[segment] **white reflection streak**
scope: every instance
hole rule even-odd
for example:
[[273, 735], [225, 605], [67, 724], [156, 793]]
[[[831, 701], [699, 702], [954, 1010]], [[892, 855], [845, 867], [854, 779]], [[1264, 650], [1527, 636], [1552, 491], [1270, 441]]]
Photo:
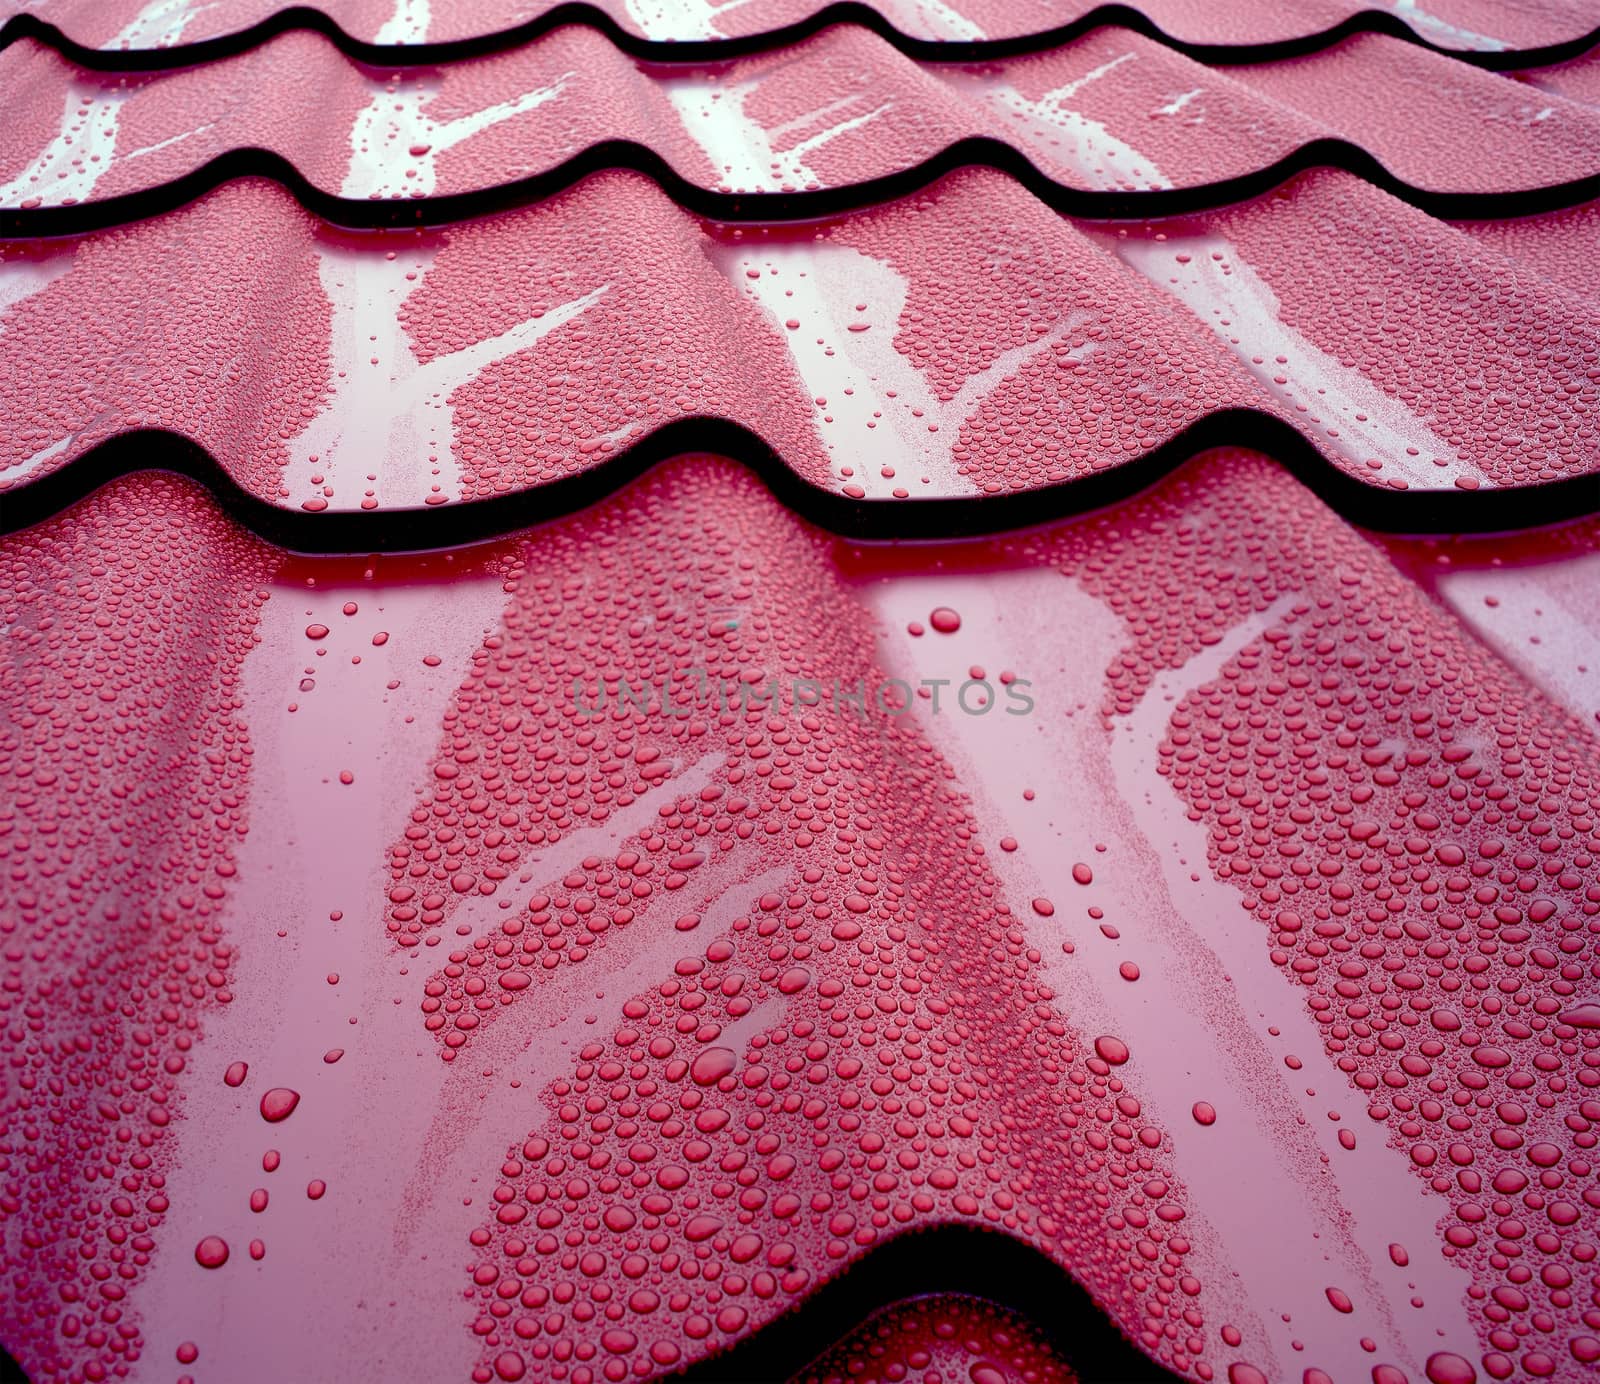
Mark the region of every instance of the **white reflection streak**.
[[[88, 199], [116, 152], [121, 103], [134, 93], [125, 87], [113, 89], [70, 81], [65, 94], [60, 130], [43, 151], [16, 177], [0, 187], [0, 206], [10, 207], [40, 196], [53, 205]], [[196, 5], [193, 0], [152, 0], [105, 46], [108, 50], [164, 46], [177, 41], [190, 20], [210, 5]]]
[[987, 104], [1004, 117], [1007, 133], [1015, 129], [1019, 121], [1043, 158], [1053, 163], [1066, 159], [1074, 174], [1093, 190], [1117, 190], [1135, 179], [1140, 187], [1169, 188], [1172, 184], [1135, 148], [1111, 132], [1102, 122], [1092, 119], [1070, 104], [1080, 91], [1138, 57], [1131, 50], [1116, 57], [1032, 100], [1002, 79], [965, 73], [957, 69], [937, 74], [972, 104]]
[[1446, 47], [1457, 47], [1478, 51], [1504, 51], [1509, 46], [1504, 40], [1457, 26], [1430, 12], [1419, 7], [1415, 0], [1394, 0], [1394, 13], [1424, 36]]
[[[1326, 1110], [1352, 1100], [1351, 1084], [1328, 1056], [1299, 994], [1270, 961], [1259, 924], [1240, 908], [1238, 891], [1210, 875], [1205, 833], [1155, 768], [1174, 705], [1294, 610], [1293, 595], [1242, 618], [1218, 640], [1158, 679], [1108, 735], [1095, 715], [1107, 666], [1116, 663], [1126, 639], [1125, 625], [1102, 601], [1051, 569], [968, 576], [915, 576], [878, 582], [868, 588], [888, 649], [884, 661], [922, 677], [951, 676], [970, 662], [1009, 665], [1031, 680], [1036, 707], [1028, 717], [962, 714], [947, 688], [941, 711], [919, 698], [919, 722], [972, 794], [986, 845], [1008, 835], [1017, 848], [990, 856], [1007, 896], [1039, 946], [1060, 1007], [1083, 1033], [1114, 1032], [1133, 1049], [1141, 1101], [1171, 1139], [1191, 1221], [1201, 1220], [1196, 1269], [1222, 1318], [1249, 1330], [1251, 1354], [1268, 1342], [1281, 1362], [1297, 1355], [1341, 1378], [1371, 1369], [1347, 1322], [1329, 1308], [1324, 1289], [1341, 1283], [1354, 1294], [1391, 1355], [1422, 1328], [1470, 1341], [1459, 1268], [1418, 1254], [1403, 1274], [1388, 1261], [1387, 1243], [1433, 1244], [1438, 1207], [1381, 1138], [1366, 1136], [1344, 1149]], [[906, 623], [946, 601], [960, 606], [963, 625], [953, 636], [912, 638]], [[1069, 900], [1100, 905], [1121, 931], [1115, 942], [1100, 938]], [[1202, 1129], [1189, 1114], [1197, 1095], [1215, 1103], [1219, 1128]], [[1052, 918], [1029, 917], [1021, 901], [1042, 895], [1055, 902]], [[1071, 874], [1073, 857], [1096, 861], [1089, 892]], [[1143, 974], [1131, 985], [1116, 969], [1121, 958], [1136, 958]], [[1280, 1061], [1287, 1050], [1304, 1060], [1292, 1074]], [[1410, 1305], [1416, 1283], [1430, 1315]], [[1074, 938], [1076, 953], [1066, 961], [1058, 944]], [[1287, 1377], [1256, 1355], [1271, 1378]]]
[[334, 397], [291, 445], [289, 486], [310, 488], [316, 475], [336, 493], [324, 497], [331, 508], [353, 508], [374, 481], [388, 505], [427, 503], [429, 495], [455, 499], [460, 493], [460, 477], [451, 446], [454, 434], [453, 393], [492, 364], [528, 348], [593, 305], [610, 288], [607, 284], [490, 338], [420, 363], [401, 322], [400, 307], [421, 283], [437, 252], [432, 249], [388, 258], [376, 243], [372, 249], [321, 247], [320, 281], [333, 306]]
[[[977, 492], [975, 482], [959, 473], [952, 453], [962, 427], [988, 393], [1018, 371], [1027, 360], [1054, 345], [1076, 325], [1076, 315], [1065, 318], [1033, 340], [1003, 352], [985, 369], [967, 379], [950, 399], [940, 399], [925, 375], [894, 347], [894, 329], [904, 310], [909, 289], [904, 278], [886, 263], [845, 245], [777, 245], [719, 248], [715, 259], [732, 282], [761, 305], [778, 325], [810, 396], [827, 399], [820, 434], [869, 495], [888, 495], [896, 486], [927, 486], [940, 495]], [[872, 323], [867, 331], [852, 331], [862, 315], [853, 310], [855, 302], [867, 302]], [[751, 281], [746, 267], [772, 270]], [[1093, 348], [1091, 344], [1073, 354], [1080, 360]], [[800, 321], [793, 331], [783, 325], [790, 320]]]
[[1194, 236], [1157, 241], [1130, 237], [1116, 243], [1118, 257], [1179, 301], [1220, 340], [1265, 392], [1272, 394], [1291, 412], [1301, 407], [1320, 426], [1320, 442], [1358, 467], [1373, 459], [1381, 463], [1374, 477], [1401, 477], [1410, 485], [1433, 489], [1467, 476], [1486, 489], [1493, 484], [1479, 469], [1455, 458], [1455, 450], [1411, 410], [1385, 393], [1358, 370], [1347, 367], [1281, 320], [1279, 300], [1272, 289], [1222, 236]]
[[351, 161], [341, 191], [346, 198], [369, 198], [400, 191], [410, 197], [427, 197], [437, 190], [437, 158], [444, 152], [483, 131], [560, 98], [576, 73], [568, 70], [545, 85], [468, 114], [437, 121], [428, 113], [428, 104], [438, 98], [437, 78], [423, 79], [409, 93], [377, 86], [369, 104], [357, 117], [350, 135]]

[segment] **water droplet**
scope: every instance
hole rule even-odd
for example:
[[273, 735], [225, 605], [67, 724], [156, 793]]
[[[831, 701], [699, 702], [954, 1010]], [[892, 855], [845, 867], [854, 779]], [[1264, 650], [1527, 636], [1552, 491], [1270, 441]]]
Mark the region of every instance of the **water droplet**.
[[1126, 1063], [1130, 1057], [1130, 1051], [1123, 1041], [1113, 1036], [1103, 1035], [1095, 1040], [1094, 1046], [1096, 1054], [1109, 1065], [1118, 1066]]
[[210, 1235], [200, 1240], [195, 1249], [195, 1261], [207, 1270], [219, 1268], [226, 1263], [229, 1257], [229, 1248], [225, 1240], [218, 1236]]
[[275, 1123], [287, 1119], [293, 1112], [299, 1103], [300, 1097], [298, 1092], [288, 1088], [277, 1087], [270, 1089], [261, 1097], [260, 1112], [264, 1120]]
[[1475, 1367], [1461, 1356], [1448, 1352], [1438, 1352], [1429, 1357], [1425, 1366], [1425, 1373], [1430, 1384], [1476, 1384], [1477, 1374]]
[[696, 1084], [704, 1086], [713, 1085], [724, 1077], [732, 1074], [737, 1064], [737, 1056], [731, 1049], [724, 1047], [712, 1047], [706, 1049], [695, 1058], [690, 1070], [690, 1075]]

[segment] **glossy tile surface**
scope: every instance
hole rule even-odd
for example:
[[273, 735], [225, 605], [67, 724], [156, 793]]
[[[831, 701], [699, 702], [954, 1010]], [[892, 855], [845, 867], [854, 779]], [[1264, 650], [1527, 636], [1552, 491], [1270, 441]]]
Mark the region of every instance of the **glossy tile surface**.
[[850, 544], [807, 527], [739, 467], [704, 457], [667, 464], [597, 508], [488, 547], [422, 558], [289, 559], [233, 528], [188, 481], [124, 479], [6, 547], [9, 639], [25, 673], [8, 689], [14, 874], [24, 881], [9, 959], [17, 1041], [8, 1204], [28, 1208], [13, 1326], [35, 1368], [118, 1358], [94, 1327], [132, 1283], [140, 1348], [160, 1360], [190, 1343], [230, 1379], [390, 1373], [623, 1379], [733, 1345], [905, 1230], [975, 1223], [1054, 1259], [1155, 1360], [1198, 1378], [1393, 1366], [1418, 1380], [1440, 1350], [1489, 1372], [1567, 1369], [1594, 1349], [1593, 1309], [1573, 1287], [1587, 1264], [1597, 860], [1592, 522], [1531, 544], [1374, 542], [1346, 526], [1265, 458], [1223, 452], [1102, 516], [941, 547]]
[[[805, 35], [810, 0], [614, 12], [615, 26], [539, 29], [539, 7], [340, 5], [335, 30], [243, 33], [275, 7], [43, 3], [0, 56], [0, 637], [8, 657], [0, 694], [0, 1340], [39, 1382], [798, 1380], [1030, 1384], [1186, 1378], [1216, 1384], [1586, 1379], [1599, 1361], [1600, 1044], [1600, 343], [1595, 56], [1550, 53], [1592, 21], [1580, 5], [1288, 6], [1179, 2], [995, 52], [981, 44], [1073, 23], [1082, 7], [918, 3]], [[388, 70], [354, 43], [484, 42]], [[640, 36], [735, 44], [672, 64]]]
[[[692, 187], [726, 195], [851, 189], [913, 170], [962, 140], [990, 140], [1021, 155], [1069, 197], [1062, 209], [1095, 213], [1084, 193], [1197, 189], [1265, 173], [1313, 147], [1327, 158], [1369, 156], [1413, 193], [1508, 195], [1600, 176], [1600, 112], [1544, 72], [1534, 81], [1480, 70], [1392, 37], [1365, 35], [1305, 57], [1247, 66], [1210, 67], [1137, 33], [1109, 28], [1050, 51], [979, 64], [919, 64], [870, 31], [842, 25], [790, 48], [705, 68], [639, 64], [594, 30], [571, 26], [506, 53], [430, 69], [386, 73], [356, 66], [320, 35], [292, 32], [238, 56], [169, 73], [130, 75], [79, 70], [44, 46], [23, 40], [0, 54], [13, 117], [0, 134], [0, 207], [74, 206], [159, 188], [237, 149], [275, 152], [323, 195], [352, 202], [482, 194], [527, 183], [621, 140], [650, 152]], [[1391, 90], [1393, 100], [1372, 101], [1374, 87]]]
[[[1129, 9], [1181, 44], [1248, 48], [1315, 38], [1343, 25], [1380, 26], [1446, 51], [1489, 55], [1579, 42], [1596, 30], [1593, 12], [1579, 0], [1435, 0], [1425, 7], [1410, 0], [1371, 5], [1355, 0], [1304, 0], [1291, 6], [1264, 0], [1239, 0], [1224, 6], [1197, 0], [1147, 0]], [[1089, 0], [884, 0], [871, 6], [829, 9], [817, 0], [604, 0], [583, 11], [626, 35], [667, 45], [768, 35], [833, 14], [858, 18], [866, 15], [893, 32], [924, 42], [978, 43], [1053, 32], [1074, 23], [1115, 22], [1130, 10], [1112, 11]], [[13, 0], [8, 14], [41, 20], [84, 47], [112, 50], [176, 49], [212, 38], [243, 33], [286, 10], [274, 0], [228, 0], [208, 5], [189, 0]], [[523, 31], [556, 7], [545, 3], [519, 4], [506, 0], [329, 0], [317, 9], [353, 40], [389, 47], [446, 43]]]
[[12, 301], [0, 321], [0, 388], [18, 403], [18, 423], [5, 434], [0, 484], [22, 488], [130, 428], [165, 428], [197, 441], [245, 491], [272, 505], [303, 510], [409, 508], [523, 492], [594, 469], [683, 419], [708, 417], [740, 426], [811, 489], [867, 504], [1038, 490], [1088, 478], [1141, 458], [1223, 410], [1250, 409], [1298, 432], [1308, 450], [1361, 486], [1441, 490], [1521, 486], [1591, 476], [1600, 464], [1600, 321], [1590, 300], [1343, 173], [1307, 174], [1270, 198], [1192, 217], [1120, 228], [1064, 220], [1001, 174], [970, 169], [922, 194], [812, 227], [749, 231], [700, 223], [639, 174], [601, 173], [537, 206], [435, 232], [340, 234], [319, 225], [273, 184], [233, 182], [179, 213], [74, 241], [8, 243], [1, 269]]

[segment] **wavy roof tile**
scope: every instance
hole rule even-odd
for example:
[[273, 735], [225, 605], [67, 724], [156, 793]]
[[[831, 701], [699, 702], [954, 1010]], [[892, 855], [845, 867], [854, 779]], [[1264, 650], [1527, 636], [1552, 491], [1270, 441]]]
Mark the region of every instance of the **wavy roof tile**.
[[1600, 1360], [1594, 1285], [1600, 1097], [1600, 333], [1595, 254], [1600, 137], [1582, 6], [1166, 6], [1111, 12], [1005, 3], [842, 10], [773, 3], [623, 13], [457, 7], [85, 6], [49, 0], [8, 24], [0, 53], [0, 628], [13, 672], [0, 686], [0, 1264], [0, 1338], [33, 1380], [369, 1378], [613, 1384], [667, 1377], [986, 1384], [1189, 1378], [1205, 1384], [1443, 1384], [1577, 1378]]
[[[6, 686], [19, 954], [10, 964], [24, 1061], [7, 1194], [30, 1208], [10, 1331], [42, 1378], [108, 1353], [83, 1324], [120, 1295], [62, 1305], [51, 1285], [120, 1264], [127, 1233], [162, 1246], [133, 1296], [158, 1357], [189, 1344], [236, 1379], [259, 1356], [281, 1377], [345, 1372], [403, 1351], [482, 1378], [646, 1376], [743, 1340], [906, 1229], [982, 1225], [1069, 1271], [1140, 1348], [1174, 1371], [1248, 1381], [1387, 1364], [1418, 1380], [1435, 1353], [1533, 1374], [1593, 1350], [1593, 1308], [1569, 1289], [1588, 1252], [1592, 926], [1599, 904], [1593, 664], [1593, 522], [1526, 544], [1373, 543], [1259, 455], [1221, 453], [1101, 516], [931, 549], [852, 545], [809, 528], [738, 467], [704, 458], [669, 464], [590, 511], [457, 557], [292, 559], [237, 530], [190, 484], [150, 475], [123, 479], [6, 547], [7, 628], [23, 674]], [[276, 1323], [373, 1290], [405, 1300], [409, 1312], [284, 1342]], [[125, 1184], [108, 1197], [53, 1150], [80, 1141]], [[42, 1079], [65, 1066], [84, 1096], [63, 1105]], [[70, 1046], [77, 1023], [102, 1026], [86, 1053]], [[375, 1207], [408, 1206], [406, 1237]], [[1523, 1276], [1523, 1242], [1548, 1272]]]
[[[900, 193], [958, 162], [995, 162], [1065, 212], [1144, 215], [1240, 200], [1313, 163], [1343, 165], [1437, 215], [1540, 210], [1600, 193], [1600, 110], [1386, 37], [1364, 36], [1294, 61], [1212, 69], [1135, 33], [1106, 29], [1052, 51], [980, 64], [918, 64], [869, 31], [838, 27], [798, 46], [709, 68], [641, 67], [594, 30], [571, 26], [509, 53], [434, 69], [381, 73], [359, 69], [317, 34], [293, 33], [218, 63], [137, 77], [78, 70], [47, 48], [23, 41], [0, 54], [0, 73], [19, 109], [0, 141], [0, 201], [14, 230], [52, 233], [142, 215], [238, 172], [267, 171], [293, 181], [314, 210], [346, 225], [431, 220], [547, 193], [600, 165], [632, 164], [657, 173], [677, 199], [715, 216], [770, 220]], [[1373, 103], [1369, 92], [1385, 82], [1429, 94], [1426, 102]], [[314, 92], [322, 119], [308, 126], [285, 94]]]
[[1409, 0], [1371, 6], [1356, 0], [1313, 0], [1288, 7], [1265, 0], [1237, 0], [1225, 6], [1194, 0], [1148, 0], [1134, 7], [1082, 0], [887, 0], [869, 5], [805, 0], [607, 0], [585, 4], [467, 3], [462, 0], [333, 0], [320, 7], [289, 7], [272, 0], [238, 0], [206, 5], [193, 0], [21, 0], [10, 7], [8, 32], [45, 32], [80, 49], [119, 54], [123, 63], [157, 49], [164, 65], [182, 61], [186, 47], [213, 54], [220, 38], [246, 42], [281, 27], [315, 25], [336, 33], [352, 48], [438, 53], [515, 42], [575, 16], [597, 24], [631, 47], [681, 55], [754, 44], [771, 46], [841, 19], [872, 25], [923, 51], [946, 47], [952, 52], [1053, 42], [1098, 25], [1138, 26], [1190, 49], [1272, 53], [1320, 45], [1335, 33], [1379, 29], [1495, 66], [1509, 55], [1533, 55], [1547, 61], [1580, 53], [1596, 40], [1595, 16], [1581, 0], [1432, 0], [1427, 9]]
[[1564, 482], [1587, 488], [1600, 460], [1600, 336], [1592, 306], [1554, 282], [1342, 173], [1307, 174], [1266, 199], [1159, 225], [1099, 226], [1066, 221], [1001, 174], [955, 173], [925, 194], [811, 227], [750, 232], [702, 224], [637, 174], [605, 173], [531, 208], [438, 231], [362, 237], [328, 231], [270, 184], [236, 182], [165, 218], [68, 242], [13, 242], [3, 251], [16, 292], [0, 341], [0, 385], [20, 407], [0, 476], [18, 494], [130, 428], [168, 428], [203, 446], [239, 488], [265, 505], [314, 511], [402, 509], [519, 494], [578, 476], [692, 418], [720, 419], [850, 514], [923, 500], [1057, 489], [1145, 458], [1231, 410], [1251, 410], [1297, 441], [1351, 489], [1497, 489]]

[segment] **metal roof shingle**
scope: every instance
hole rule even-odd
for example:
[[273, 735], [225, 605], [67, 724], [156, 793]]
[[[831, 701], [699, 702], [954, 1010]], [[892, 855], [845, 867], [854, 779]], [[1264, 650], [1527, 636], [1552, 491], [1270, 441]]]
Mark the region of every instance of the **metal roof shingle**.
[[[628, 33], [539, 28], [541, 10], [352, 1], [328, 12], [358, 38], [484, 41], [377, 73], [312, 33], [246, 33], [271, 7], [48, 4], [28, 10], [90, 45], [126, 26], [121, 60], [17, 21], [0, 50], [11, 239], [0, 243], [0, 629], [12, 674], [0, 684], [0, 1266], [0, 1336], [37, 1380], [369, 1378], [615, 1384], [665, 1376], [993, 1384], [1156, 1377], [1243, 1384], [1571, 1379], [1600, 1361], [1594, 1276], [1600, 1069], [1600, 372], [1593, 201], [1570, 205], [1600, 165], [1588, 57], [1508, 78], [1479, 69], [1534, 61], [1484, 42], [1581, 47], [1582, 7], [1461, 1], [1385, 12], [1162, 0], [1118, 28], [994, 48], [1088, 11], [986, 0], [855, 12], [870, 26], [782, 34], [812, 0], [614, 14], [632, 35], [708, 37], [746, 55], [711, 68], [639, 64]], [[1261, 173], [1331, 132], [1405, 183], [1385, 192], [1377, 164]], [[1125, 196], [1122, 221], [1063, 215], [1051, 198]], [[914, 166], [971, 135], [1000, 167]], [[582, 163], [612, 139], [663, 160], [643, 171]], [[1332, 46], [1317, 32], [1348, 17], [1383, 30]], [[360, 208], [419, 227], [341, 230]], [[572, 160], [572, 186], [524, 182]]]

